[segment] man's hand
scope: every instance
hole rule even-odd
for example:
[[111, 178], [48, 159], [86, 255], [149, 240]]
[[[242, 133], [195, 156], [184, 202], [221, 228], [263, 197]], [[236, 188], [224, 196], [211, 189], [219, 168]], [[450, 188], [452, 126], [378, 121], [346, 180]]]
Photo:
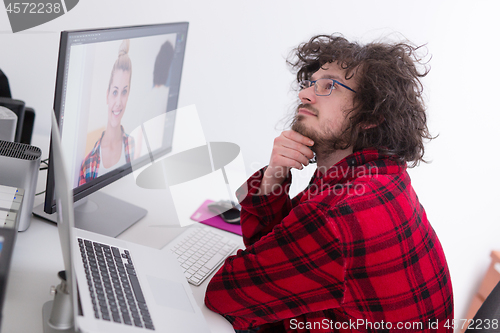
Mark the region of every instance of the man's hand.
[[294, 168], [302, 170], [304, 166], [309, 164], [309, 160], [314, 157], [314, 152], [308, 147], [314, 144], [312, 140], [292, 130], [288, 130], [281, 133], [281, 135], [275, 139], [269, 165], [265, 172], [261, 183], [259, 195], [266, 195], [272, 192], [275, 186], [281, 185], [286, 178], [290, 169]]

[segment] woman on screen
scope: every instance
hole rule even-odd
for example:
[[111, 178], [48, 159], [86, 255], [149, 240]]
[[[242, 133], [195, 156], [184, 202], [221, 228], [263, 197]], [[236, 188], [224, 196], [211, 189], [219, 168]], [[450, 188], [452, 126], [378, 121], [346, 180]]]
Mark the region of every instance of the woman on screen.
[[81, 166], [79, 180], [79, 186], [84, 184], [93, 179], [108, 172], [117, 167], [130, 162], [132, 156], [134, 156], [134, 141], [132, 137], [126, 134], [121, 124], [121, 120], [125, 112], [130, 90], [132, 67], [131, 61], [128, 55], [130, 40], [124, 40], [120, 45], [118, 57], [112, 69], [109, 84], [106, 95], [106, 100], [108, 108], [107, 115], [107, 124], [105, 130], [95, 144], [93, 148], [83, 161]]

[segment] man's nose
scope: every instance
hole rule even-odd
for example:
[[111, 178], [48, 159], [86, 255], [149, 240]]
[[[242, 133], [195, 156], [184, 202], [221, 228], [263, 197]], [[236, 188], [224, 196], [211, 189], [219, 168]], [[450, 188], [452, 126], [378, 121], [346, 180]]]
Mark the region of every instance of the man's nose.
[[314, 104], [316, 100], [315, 88], [313, 84], [312, 86], [309, 87], [301, 90], [299, 93], [299, 98], [302, 103], [309, 104]]

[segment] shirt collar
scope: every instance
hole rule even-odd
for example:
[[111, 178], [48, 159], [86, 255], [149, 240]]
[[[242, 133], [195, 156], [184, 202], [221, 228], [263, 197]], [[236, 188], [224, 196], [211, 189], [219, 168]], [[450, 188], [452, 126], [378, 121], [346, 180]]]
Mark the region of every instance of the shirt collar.
[[346, 157], [327, 170], [327, 172], [323, 175], [317, 169], [315, 172], [310, 183], [311, 184], [321, 179], [322, 183], [343, 183], [364, 176], [372, 176], [376, 174], [397, 174], [403, 172], [407, 167], [406, 162], [391, 159], [387, 154], [384, 154], [379, 150], [371, 148], [367, 148], [356, 152]]

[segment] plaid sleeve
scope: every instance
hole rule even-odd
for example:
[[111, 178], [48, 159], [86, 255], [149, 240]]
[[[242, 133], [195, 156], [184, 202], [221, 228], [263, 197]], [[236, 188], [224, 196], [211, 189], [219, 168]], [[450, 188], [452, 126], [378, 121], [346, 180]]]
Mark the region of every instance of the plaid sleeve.
[[259, 241], [227, 259], [225, 263], [212, 279], [207, 289], [205, 301], [208, 308], [230, 318], [235, 329], [244, 329], [295, 317], [304, 314], [340, 306], [344, 292], [344, 260], [342, 256], [342, 247], [335, 229], [329, 224], [322, 210], [312, 203], [303, 203], [292, 209], [286, 217]]
[[79, 175], [78, 185], [80, 186], [86, 183], [86, 177], [85, 179], [86, 171], [85, 165], [83, 162], [82, 164]]
[[83, 161], [81, 165], [79, 176], [79, 180], [78, 184], [80, 186], [97, 177], [97, 171], [99, 167], [100, 159], [99, 154], [94, 152], [94, 150], [89, 153]]
[[238, 189], [237, 194], [241, 207], [241, 222], [244, 245], [250, 246], [272, 230], [276, 224], [281, 223], [282, 219], [289, 214], [292, 207], [292, 202], [288, 196], [289, 188], [291, 184], [291, 174], [278, 189], [267, 195], [258, 195], [265, 168], [263, 168], [252, 175], [244, 185]]
[[84, 184], [97, 177], [97, 173], [100, 165], [100, 146], [102, 138], [104, 135], [104, 131], [96, 142], [93, 148], [84, 159], [82, 162], [80, 170], [78, 184], [80, 186]]
[[124, 133], [122, 126], [123, 136], [123, 140], [125, 155], [126, 162], [129, 163], [131, 162], [135, 155], [135, 141], [133, 137]]

